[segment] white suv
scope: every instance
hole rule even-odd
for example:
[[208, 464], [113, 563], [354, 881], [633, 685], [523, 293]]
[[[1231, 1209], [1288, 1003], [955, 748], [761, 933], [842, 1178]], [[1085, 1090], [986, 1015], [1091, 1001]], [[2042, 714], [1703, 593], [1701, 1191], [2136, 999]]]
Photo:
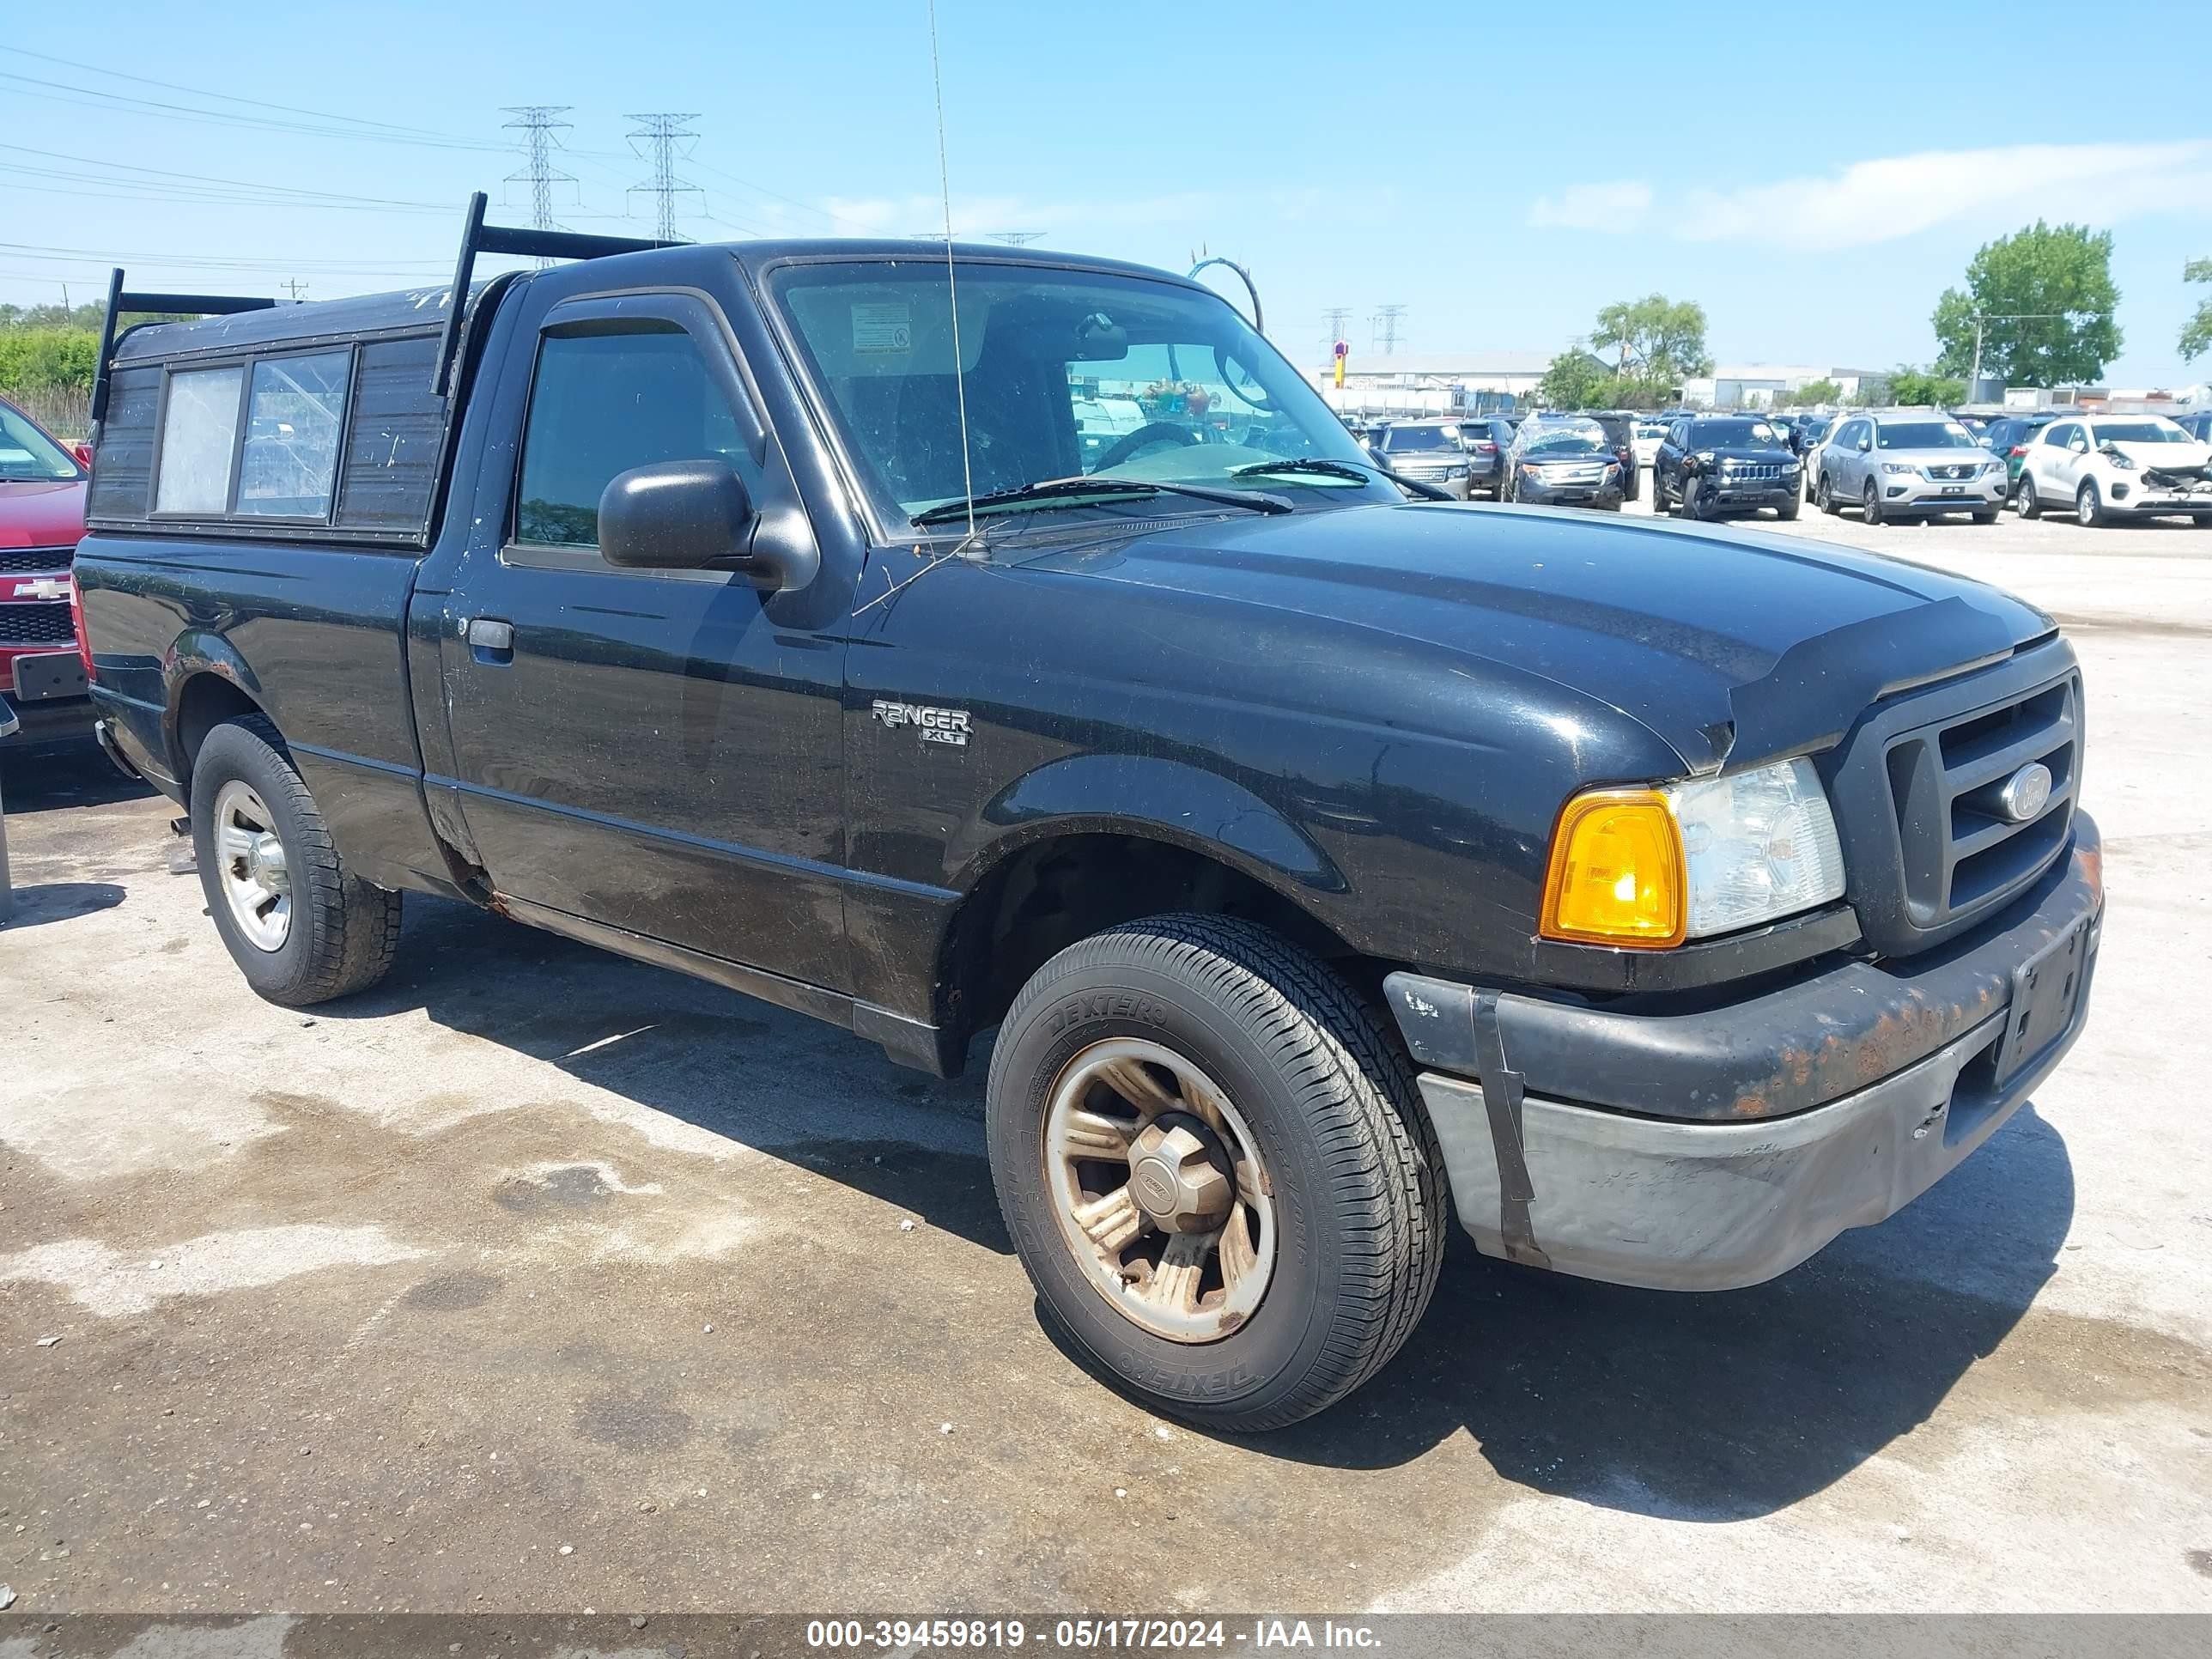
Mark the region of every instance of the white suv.
[[2212, 526], [2212, 447], [2195, 440], [2174, 422], [2158, 415], [2118, 415], [2058, 420], [2045, 427], [2027, 447], [2013, 502], [2023, 519], [2070, 507], [2081, 524], [2093, 526], [2123, 518], [2186, 514], [2201, 526]]

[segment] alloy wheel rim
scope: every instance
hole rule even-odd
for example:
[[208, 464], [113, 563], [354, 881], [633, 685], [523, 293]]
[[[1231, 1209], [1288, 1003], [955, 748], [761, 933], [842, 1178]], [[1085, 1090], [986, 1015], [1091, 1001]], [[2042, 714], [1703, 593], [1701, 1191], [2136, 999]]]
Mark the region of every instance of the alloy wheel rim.
[[2077, 499], [2077, 520], [2085, 526], [2094, 524], [2096, 510], [2096, 492], [2094, 485], [2087, 485]]
[[1277, 1254], [1277, 1227], [1270, 1181], [1249, 1126], [1220, 1085], [1190, 1060], [1153, 1041], [1124, 1037], [1092, 1043], [1070, 1059], [1053, 1086], [1042, 1136], [1043, 1174], [1063, 1243], [1092, 1287], [1131, 1322], [1155, 1336], [1187, 1345], [1217, 1341], [1243, 1327], [1256, 1310], [1270, 1283]]
[[213, 836], [220, 886], [239, 932], [257, 948], [273, 954], [288, 940], [292, 912], [291, 878], [283, 847], [273, 827], [273, 817], [258, 793], [243, 781], [231, 780], [218, 793], [213, 811]]

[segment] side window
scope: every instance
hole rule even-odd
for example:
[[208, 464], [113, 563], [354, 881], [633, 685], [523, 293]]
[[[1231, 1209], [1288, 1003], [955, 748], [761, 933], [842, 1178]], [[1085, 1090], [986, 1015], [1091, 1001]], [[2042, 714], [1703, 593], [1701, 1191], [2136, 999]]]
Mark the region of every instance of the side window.
[[2067, 447], [2075, 428], [2071, 423], [2062, 422], [2045, 428], [2043, 439], [2044, 444], [2060, 448]]
[[223, 514], [228, 507], [244, 370], [234, 367], [176, 372], [169, 374], [162, 422], [154, 511], [158, 514]]
[[325, 520], [329, 516], [352, 362], [350, 350], [261, 361], [253, 364], [236, 508], [238, 514]]
[[524, 442], [514, 539], [525, 544], [591, 549], [598, 546], [598, 505], [606, 485], [621, 472], [659, 462], [718, 459], [730, 463], [757, 500], [762, 484], [728, 402], [695, 340], [676, 323], [644, 319], [612, 331], [549, 335], [541, 340]]

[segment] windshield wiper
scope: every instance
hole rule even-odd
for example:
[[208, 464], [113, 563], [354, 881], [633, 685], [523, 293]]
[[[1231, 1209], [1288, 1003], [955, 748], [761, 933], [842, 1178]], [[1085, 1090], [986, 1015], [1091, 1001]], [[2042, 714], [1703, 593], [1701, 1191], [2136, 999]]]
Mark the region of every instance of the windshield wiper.
[[969, 513], [1049, 505], [1066, 499], [1092, 497], [1111, 500], [1139, 500], [1162, 494], [1173, 494], [1267, 514], [1294, 512], [1294, 505], [1282, 497], [1256, 491], [1213, 488], [1173, 482], [1077, 477], [1045, 481], [980, 495], [969, 499], [945, 502], [911, 516], [910, 523], [921, 527], [964, 520]]
[[1315, 474], [1340, 477], [1364, 483], [1371, 476], [1387, 476], [1383, 469], [1337, 459], [1323, 457], [1299, 457], [1252, 463], [1232, 468], [1228, 475], [1233, 478], [1276, 474]]

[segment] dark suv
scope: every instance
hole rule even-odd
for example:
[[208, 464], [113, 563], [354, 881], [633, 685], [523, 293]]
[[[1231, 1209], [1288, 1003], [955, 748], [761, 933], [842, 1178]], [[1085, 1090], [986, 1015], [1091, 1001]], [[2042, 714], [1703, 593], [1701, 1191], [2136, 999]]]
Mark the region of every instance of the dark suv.
[[1597, 422], [1604, 430], [1607, 444], [1620, 465], [1624, 501], [1639, 500], [1638, 465], [1634, 447], [1635, 427], [1639, 417], [1632, 412], [1619, 410], [1590, 411], [1589, 417]]
[[1654, 514], [1664, 514], [1678, 504], [1685, 516], [1695, 520], [1772, 508], [1783, 520], [1799, 516], [1801, 461], [1769, 420], [1753, 416], [1712, 416], [1677, 419], [1654, 457]]

